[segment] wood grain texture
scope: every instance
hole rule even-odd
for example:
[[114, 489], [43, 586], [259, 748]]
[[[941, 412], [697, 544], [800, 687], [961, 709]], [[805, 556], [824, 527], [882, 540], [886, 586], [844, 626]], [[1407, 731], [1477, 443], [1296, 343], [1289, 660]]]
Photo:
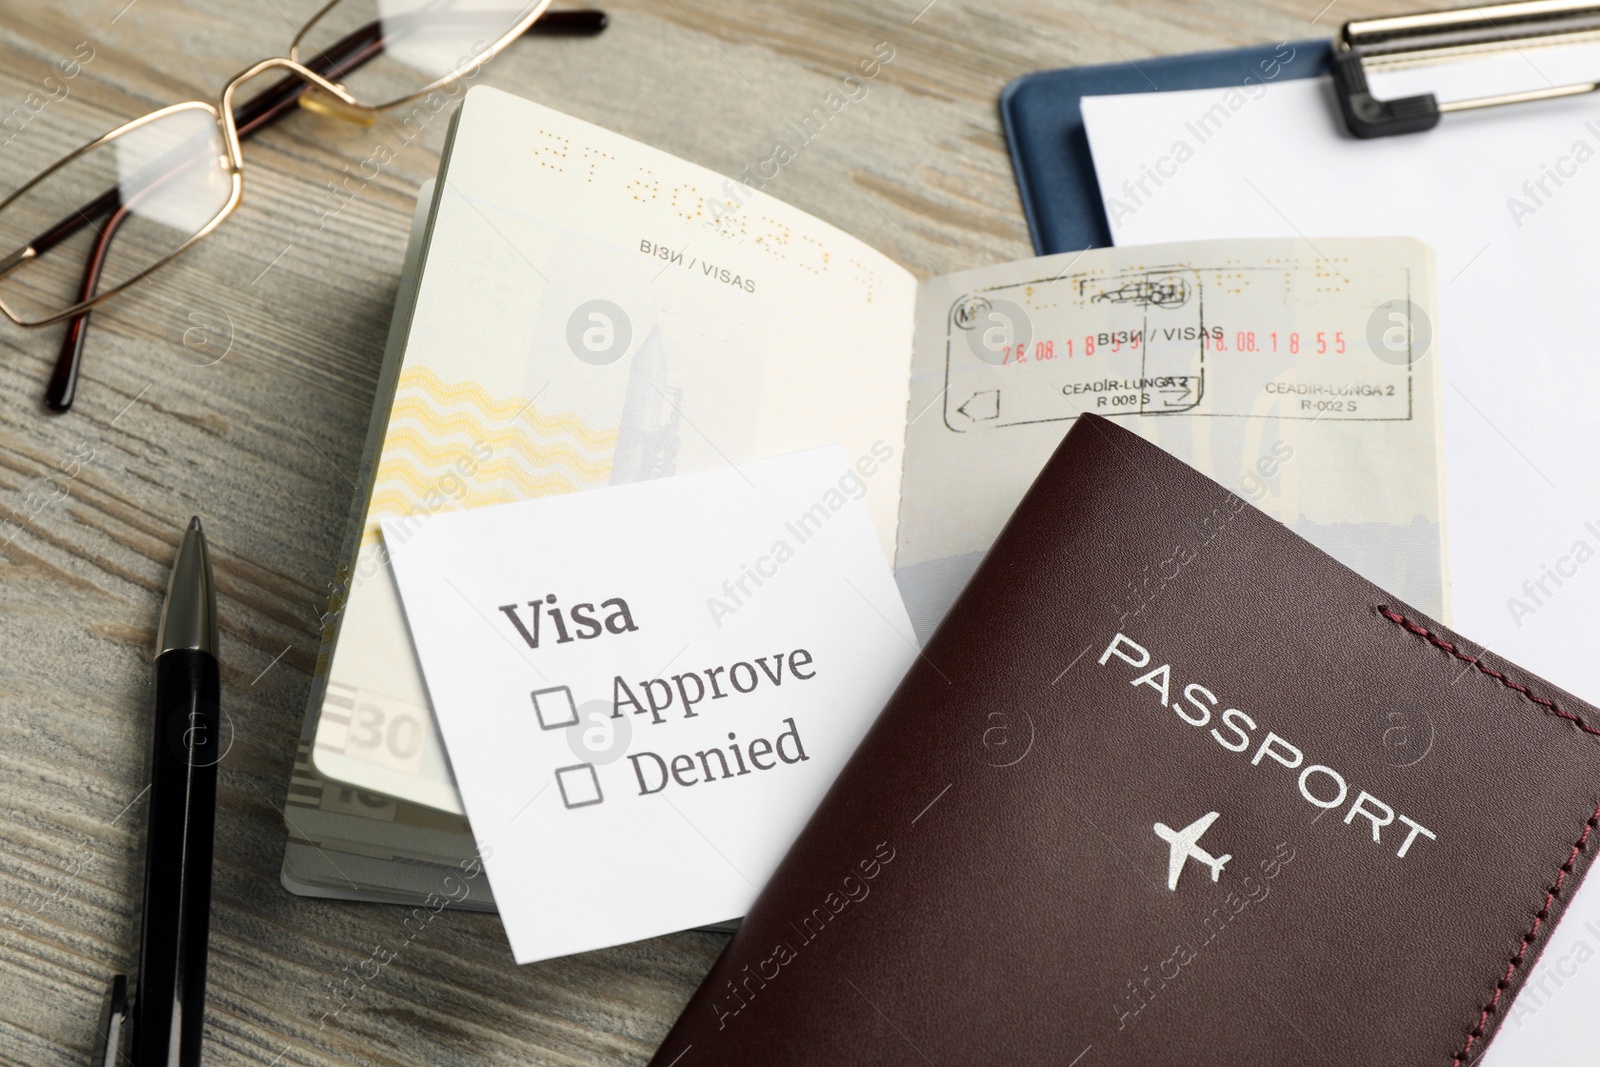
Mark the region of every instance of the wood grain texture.
[[[208, 1064], [639, 1064], [647, 1059], [724, 942], [713, 934], [682, 934], [519, 969], [493, 916], [445, 913], [409, 942], [395, 907], [300, 900], [281, 889], [282, 804], [375, 383], [416, 187], [434, 172], [447, 122], [435, 119], [336, 216], [318, 217], [326, 183], [359, 166], [387, 134], [301, 113], [249, 144], [245, 205], [218, 233], [173, 267], [96, 315], [76, 410], [50, 418], [39, 405], [60, 333], [0, 327], [0, 515], [26, 524], [0, 555], [0, 1065], [79, 1065], [87, 1061], [108, 975], [130, 967], [154, 628], [178, 535], [189, 514], [203, 514], [217, 568], [223, 626], [224, 701], [236, 738], [221, 766], [207, 1035]], [[897, 50], [869, 91], [800, 151], [768, 191], [872, 243], [922, 276], [1031, 254], [995, 105], [1009, 78], [1037, 69], [1328, 34], [1343, 20], [1406, 9], [1384, 0], [1234, 0], [992, 0], [893, 0], [621, 0], [599, 40], [523, 40], [492, 64], [483, 80], [729, 174], [766, 157], [785, 120], [803, 113], [880, 40]], [[29, 118], [0, 152], [0, 191], [122, 120], [175, 101], [210, 96], [237, 70], [282, 48], [320, 0], [9, 0], [0, 11], [0, 117], [22, 106]], [[330, 991], [378, 947], [399, 955], [336, 1019]], [[94, 56], [66, 82], [55, 65], [86, 41]]]

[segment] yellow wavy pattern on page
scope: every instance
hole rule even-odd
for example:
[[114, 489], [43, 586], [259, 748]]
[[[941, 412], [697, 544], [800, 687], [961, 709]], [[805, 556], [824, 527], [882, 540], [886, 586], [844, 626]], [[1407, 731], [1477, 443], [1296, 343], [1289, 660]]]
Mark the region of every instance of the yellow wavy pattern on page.
[[447, 383], [424, 365], [403, 370], [391, 413], [390, 426], [401, 416], [414, 414], [422, 418], [442, 418], [440, 412], [460, 403], [484, 421], [530, 426], [542, 436], [553, 436], [558, 433], [568, 433], [589, 450], [607, 450], [614, 446], [617, 434], [615, 429], [605, 430], [589, 427], [574, 412], [548, 415], [531, 408], [528, 398], [517, 396], [501, 398], [492, 396], [476, 381]]
[[[609, 452], [597, 458], [565, 441], [531, 441], [514, 429], [498, 433], [468, 436], [492, 450], [491, 458], [479, 461], [481, 475], [492, 469], [513, 480], [523, 476], [537, 478], [555, 469], [573, 472], [587, 483], [609, 478], [611, 467]], [[400, 427], [390, 426], [384, 460], [403, 451], [417, 463], [444, 472], [471, 451], [469, 446], [453, 441], [441, 442], [437, 436], [413, 424]], [[425, 493], [431, 484], [432, 477], [413, 483], [419, 493]]]
[[379, 519], [407, 515], [424, 515], [573, 491], [607, 480], [618, 431], [590, 426], [573, 412], [550, 414], [536, 410], [527, 397], [494, 397], [475, 381], [448, 383], [428, 368], [419, 366], [401, 372], [363, 530], [363, 547], [380, 539]]

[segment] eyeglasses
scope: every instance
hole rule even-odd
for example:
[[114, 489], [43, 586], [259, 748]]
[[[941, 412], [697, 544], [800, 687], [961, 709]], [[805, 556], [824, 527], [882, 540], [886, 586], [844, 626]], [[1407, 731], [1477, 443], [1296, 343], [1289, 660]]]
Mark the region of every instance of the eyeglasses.
[[[121, 126], [61, 159], [0, 203], [0, 311], [15, 324], [29, 328], [70, 321], [45, 400], [49, 410], [67, 411], [73, 402], [90, 309], [144, 279], [215, 230], [240, 203], [243, 191], [241, 142], [298, 108], [371, 125], [379, 112], [418, 101], [471, 74], [523, 34], [594, 35], [606, 27], [606, 14], [596, 10], [546, 12], [547, 0], [331, 0], [297, 33], [286, 55], [254, 63], [224, 86], [217, 105], [198, 100], [166, 107]], [[234, 97], [246, 82], [278, 68], [289, 75], [235, 108]]]

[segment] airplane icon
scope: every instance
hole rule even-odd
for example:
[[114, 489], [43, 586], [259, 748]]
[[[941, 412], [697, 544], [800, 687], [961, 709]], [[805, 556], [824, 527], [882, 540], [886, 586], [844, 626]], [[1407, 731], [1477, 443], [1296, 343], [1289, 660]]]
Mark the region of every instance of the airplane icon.
[[1197, 844], [1199, 839], [1219, 817], [1219, 813], [1214, 811], [1206, 814], [1182, 830], [1175, 831], [1163, 823], [1157, 821], [1153, 828], [1156, 834], [1171, 845], [1168, 873], [1168, 889], [1175, 891], [1181, 874], [1188, 859], [1192, 858], [1210, 867], [1213, 882], [1218, 881], [1225, 865], [1231, 858], [1231, 854], [1215, 858]]

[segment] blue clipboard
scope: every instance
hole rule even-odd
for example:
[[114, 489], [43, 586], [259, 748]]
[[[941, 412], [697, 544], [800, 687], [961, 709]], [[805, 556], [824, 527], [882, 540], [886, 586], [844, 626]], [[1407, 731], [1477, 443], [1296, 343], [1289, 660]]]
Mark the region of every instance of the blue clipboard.
[[1000, 109], [1021, 198], [1035, 250], [1041, 255], [1106, 246], [1112, 244], [1082, 116], [1081, 101], [1084, 96], [1226, 87], [1319, 76], [1331, 72], [1332, 42], [1319, 39], [1076, 68], [1042, 71], [1018, 77], [1007, 84], [1000, 97]]

